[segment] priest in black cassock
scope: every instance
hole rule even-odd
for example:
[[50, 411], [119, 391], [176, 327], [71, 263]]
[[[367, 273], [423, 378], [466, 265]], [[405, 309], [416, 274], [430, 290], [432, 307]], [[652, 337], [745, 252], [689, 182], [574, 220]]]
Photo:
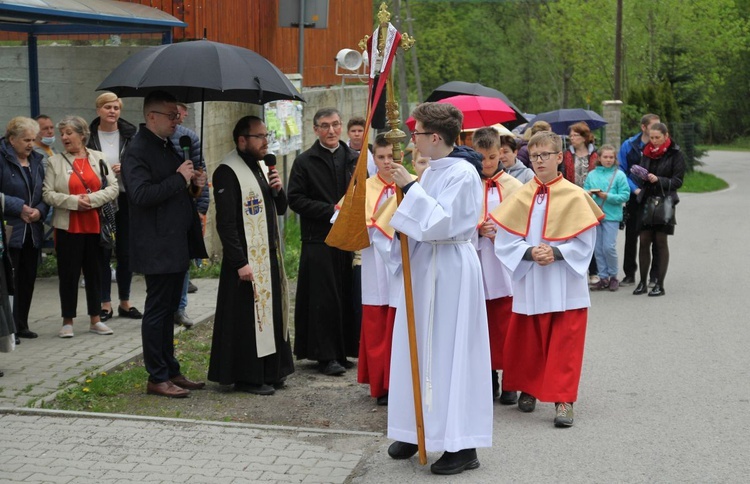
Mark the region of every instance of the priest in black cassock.
[[217, 230], [223, 247], [223, 258], [218, 292], [208, 379], [224, 385], [234, 384], [236, 390], [262, 395], [270, 395], [283, 385], [286, 377], [294, 371], [294, 367], [287, 323], [289, 310], [286, 278], [281, 254], [277, 217], [287, 210], [287, 200], [278, 172], [267, 168], [261, 161], [268, 151], [268, 131], [261, 119], [253, 116], [245, 116], [238, 121], [232, 134], [237, 148], [227, 155], [214, 173], [213, 180]]
[[291, 170], [288, 186], [290, 208], [300, 215], [302, 245], [295, 308], [295, 354], [298, 359], [318, 360], [320, 372], [326, 375], [340, 375], [355, 364], [345, 357], [358, 355], [360, 328], [355, 319], [352, 291], [352, 253], [325, 245], [325, 240], [332, 226], [331, 221], [336, 205], [345, 193], [357, 162], [358, 153], [341, 141], [342, 124], [339, 112], [332, 108], [324, 108], [317, 111], [313, 119], [315, 133], [318, 138], [311, 147], [296, 158]]

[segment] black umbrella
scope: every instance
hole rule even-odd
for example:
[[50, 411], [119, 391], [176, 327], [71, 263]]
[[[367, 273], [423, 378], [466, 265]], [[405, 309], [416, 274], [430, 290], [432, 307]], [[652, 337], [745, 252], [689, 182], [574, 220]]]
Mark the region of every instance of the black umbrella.
[[547, 121], [551, 126], [553, 132], [560, 135], [564, 135], [568, 134], [570, 126], [578, 122], [585, 121], [591, 130], [597, 129], [607, 124], [607, 121], [594, 111], [578, 108], [571, 109], [562, 109], [538, 114], [531, 119], [530, 124], [539, 121]]
[[151, 91], [162, 90], [172, 94], [179, 100], [186, 103], [209, 101], [231, 101], [261, 104], [277, 100], [293, 100], [304, 101], [299, 92], [281, 71], [268, 60], [251, 50], [236, 46], [203, 40], [198, 40], [147, 48], [131, 56], [110, 73], [96, 89], [111, 91], [121, 97], [144, 97]]
[[428, 97], [425, 102], [435, 102], [439, 100], [458, 95], [468, 95], [498, 98], [505, 102], [508, 106], [512, 108], [516, 114], [516, 120], [502, 123], [504, 126], [510, 129], [527, 122], [528, 120], [518, 108], [501, 92], [495, 89], [487, 87], [481, 84], [461, 81], [451, 81], [436, 88]]

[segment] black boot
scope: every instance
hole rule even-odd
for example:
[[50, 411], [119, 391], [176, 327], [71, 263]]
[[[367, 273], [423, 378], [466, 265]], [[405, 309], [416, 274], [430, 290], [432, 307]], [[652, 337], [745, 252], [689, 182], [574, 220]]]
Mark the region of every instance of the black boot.
[[418, 452], [418, 445], [404, 442], [397, 441], [390, 445], [388, 449], [388, 453], [391, 458], [400, 460], [403, 459], [408, 459], [414, 455]]
[[498, 399], [500, 396], [500, 390], [499, 375], [497, 370], [492, 370], [492, 390], [493, 400]]
[[644, 294], [648, 291], [648, 287], [646, 282], [642, 279], [638, 284], [636, 288], [633, 292], [634, 295], [639, 295]]
[[478, 468], [480, 464], [478, 460], [476, 450], [474, 449], [464, 449], [457, 452], [445, 452], [442, 457], [431, 466], [431, 472], [434, 474], [449, 475], [458, 474], [468, 469], [474, 469]]
[[665, 295], [665, 291], [662, 285], [662, 284], [657, 282], [648, 294], [648, 296], [653, 297], [661, 296]]

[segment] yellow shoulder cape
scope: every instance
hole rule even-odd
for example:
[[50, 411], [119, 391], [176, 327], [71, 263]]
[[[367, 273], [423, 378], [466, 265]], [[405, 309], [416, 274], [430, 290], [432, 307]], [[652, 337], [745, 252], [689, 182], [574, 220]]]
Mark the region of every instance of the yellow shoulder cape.
[[546, 184], [542, 183], [537, 177], [517, 190], [513, 195], [505, 200], [501, 205], [491, 212], [490, 217], [500, 226], [506, 230], [522, 237], [527, 237], [529, 229], [533, 205], [537, 200], [537, 195], [546, 193], [544, 200], [547, 206], [542, 236], [545, 240], [554, 241], [568, 240], [596, 225], [604, 218], [603, 212], [588, 194], [579, 187], [565, 179], [560, 173], [556, 178]]

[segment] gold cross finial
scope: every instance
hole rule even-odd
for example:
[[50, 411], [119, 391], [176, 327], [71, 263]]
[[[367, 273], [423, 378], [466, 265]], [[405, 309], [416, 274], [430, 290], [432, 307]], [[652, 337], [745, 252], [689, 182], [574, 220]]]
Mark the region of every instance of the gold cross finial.
[[382, 2], [377, 15], [379, 21], [381, 25], [386, 24], [390, 21], [391, 15], [387, 10], [387, 6], [385, 2]]
[[407, 33], [403, 33], [401, 39], [400, 43], [400, 47], [405, 51], [410, 49], [414, 44], [417, 40], [415, 39]]

